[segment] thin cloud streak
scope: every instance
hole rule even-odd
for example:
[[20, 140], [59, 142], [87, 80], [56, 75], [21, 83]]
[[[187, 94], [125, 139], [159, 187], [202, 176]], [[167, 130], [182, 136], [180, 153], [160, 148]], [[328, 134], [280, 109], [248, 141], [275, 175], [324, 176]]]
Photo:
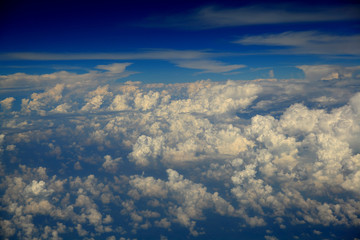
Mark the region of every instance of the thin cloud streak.
[[34, 52], [12, 53], [8, 53], [0, 55], [0, 59], [15, 60], [48, 61], [63, 60], [63, 61], [70, 60], [162, 60], [167, 61], [181, 68], [196, 69], [205, 70], [199, 73], [222, 73], [245, 67], [246, 66], [237, 64], [233, 65], [228, 65], [220, 61], [212, 60], [212, 58], [237, 55], [233, 53], [213, 53], [209, 51], [197, 50], [175, 50], [159, 49], [150, 51], [137, 53], [68, 53], [64, 54], [58, 53], [38, 53]]
[[58, 60], [163, 60], [186, 59], [197, 59], [211, 57], [218, 55], [222, 55], [224, 54], [213, 53], [205, 51], [187, 50], [157, 49], [143, 52], [133, 53], [135, 52], [129, 53], [49, 53], [27, 52], [21, 52], [5, 53], [0, 55], [0, 59], [7, 60], [26, 60], [41, 61], [45, 60], [49, 61]]
[[181, 61], [175, 62], [178, 67], [193, 69], [196, 69], [205, 70], [199, 73], [221, 73], [228, 72], [242, 68], [246, 67], [246, 65], [238, 64], [230, 65], [226, 65], [223, 63], [218, 61], [208, 60], [190, 60], [186, 61]]
[[267, 34], [251, 36], [247, 36], [233, 42], [244, 45], [254, 45], [271, 46], [280, 47], [278, 46], [286, 47], [286, 50], [282, 49], [277, 49], [271, 52], [274, 54], [308, 54], [343, 55], [360, 55], [360, 35], [351, 35], [345, 36], [323, 33], [315, 31], [307, 31], [297, 32], [290, 31], [276, 34]]
[[196, 10], [189, 14], [180, 14], [171, 16], [159, 17], [154, 17], [148, 20], [144, 25], [150, 27], [180, 28], [191, 29], [210, 29], [226, 27], [244, 26], [248, 25], [271, 24], [295, 23], [316, 22], [343, 21], [352, 20], [356, 20], [360, 19], [360, 9], [358, 5], [351, 5], [335, 8], [323, 7], [301, 8], [290, 5], [254, 5], [237, 8], [222, 8], [215, 6], [209, 6]]

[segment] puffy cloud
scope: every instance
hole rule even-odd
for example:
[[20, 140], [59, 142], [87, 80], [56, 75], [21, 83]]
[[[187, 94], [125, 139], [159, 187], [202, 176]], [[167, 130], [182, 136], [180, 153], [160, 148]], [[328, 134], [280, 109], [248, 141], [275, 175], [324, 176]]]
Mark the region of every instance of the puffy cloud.
[[122, 162], [122, 159], [120, 158], [113, 159], [110, 155], [105, 155], [107, 156], [104, 156], [105, 161], [102, 165], [103, 168], [107, 171], [115, 173], [118, 169], [118, 164]]
[[25, 192], [30, 194], [37, 195], [42, 194], [46, 194], [47, 192], [45, 188], [44, 189], [45, 183], [44, 181], [39, 181], [33, 180], [31, 185], [29, 185], [25, 188]]
[[68, 103], [64, 103], [62, 104], [61, 104], [57, 106], [52, 110], [49, 112], [58, 113], [68, 113], [69, 111], [70, 108], [71, 110], [71, 105], [67, 104]]
[[[172, 236], [185, 227], [192, 236], [208, 234], [209, 218], [226, 219], [213, 228], [227, 227], [227, 219], [235, 223], [234, 229], [252, 228], [275, 224], [284, 232], [300, 224], [313, 231], [315, 225], [327, 228], [348, 226], [349, 232], [360, 225], [359, 191], [360, 187], [360, 95], [347, 79], [341, 79], [349, 69], [338, 68], [339, 79], [316, 81], [309, 87], [309, 80], [277, 80], [213, 82], [209, 80], [182, 84], [142, 84], [134, 81], [116, 85], [101, 84], [80, 92], [64, 84], [55, 85], [24, 99], [23, 111], [3, 111], [0, 139], [2, 176], [1, 221], [3, 235], [25, 239], [66, 237], [70, 233], [79, 237], [98, 238], [114, 237], [134, 238], [143, 233], [151, 233], [153, 228], [158, 228], [159, 234]], [[120, 71], [123, 66], [111, 65], [107, 71]], [[327, 100], [333, 99], [330, 105], [313, 105]], [[329, 75], [327, 70], [315, 77], [320, 79]], [[270, 239], [279, 232], [263, 232]]]
[[7, 98], [3, 99], [5, 100], [0, 101], [0, 104], [2, 108], [4, 111], [9, 110], [12, 108], [12, 105], [15, 100], [15, 98], [13, 97], [9, 97]]
[[[151, 177], [146, 177], [134, 176], [132, 180], [129, 182], [139, 193], [141, 197], [153, 197], [167, 201], [173, 201], [178, 205], [169, 208], [168, 211], [169, 216], [172, 217], [173, 221], [179, 223], [184, 226], [188, 227], [190, 231], [193, 235], [197, 235], [198, 233], [195, 229], [195, 220], [199, 220], [204, 218], [204, 211], [207, 209], [214, 209], [214, 211], [221, 215], [234, 215], [234, 208], [216, 192], [212, 194], [207, 191], [206, 187], [186, 179], [176, 171], [171, 169], [167, 169], [168, 181], [157, 180]], [[156, 226], [168, 228], [170, 224], [167, 220], [162, 219], [161, 221], [156, 222]]]
[[204, 88], [198, 89], [190, 93], [190, 99], [179, 101], [174, 101], [170, 103], [169, 110], [171, 111], [175, 111], [179, 113], [189, 113], [194, 112], [198, 113], [219, 114], [226, 113], [230, 111], [234, 111], [239, 109], [243, 109], [250, 105], [257, 97], [257, 93], [258, 95], [261, 91], [261, 87], [259, 85], [251, 84], [239, 84], [239, 82], [228, 81], [224, 84], [216, 84], [208, 86], [209, 87], [204, 86]]
[[33, 111], [37, 111], [41, 114], [45, 114], [45, 110], [48, 105], [59, 101], [62, 97], [62, 92], [64, 88], [64, 84], [57, 84], [56, 86], [42, 93], [33, 93], [31, 96], [31, 100], [27, 99], [22, 99], [22, 111], [27, 112]]
[[1, 230], [0, 231], [3, 237], [9, 237], [13, 236], [16, 232], [16, 230], [12, 222], [8, 220], [2, 220], [0, 226]]

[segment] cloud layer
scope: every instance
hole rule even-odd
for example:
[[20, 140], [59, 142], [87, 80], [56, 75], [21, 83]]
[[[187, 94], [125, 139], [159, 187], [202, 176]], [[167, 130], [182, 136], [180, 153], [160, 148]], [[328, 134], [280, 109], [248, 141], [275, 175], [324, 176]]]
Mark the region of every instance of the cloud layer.
[[[43, 76], [28, 75], [22, 81], [12, 75], [4, 76], [5, 83], [14, 87], [22, 83], [34, 83], [45, 87], [22, 98], [8, 96], [1, 99], [1, 131], [0, 138], [2, 203], [1, 232], [5, 239], [65, 239], [70, 238], [93, 239], [127, 239], [140, 238], [146, 234], [152, 238], [171, 238], [179, 235], [206, 239], [213, 230], [237, 238], [247, 231], [256, 231], [262, 239], [275, 239], [283, 235], [298, 238], [314, 238], [319, 235], [341, 237], [343, 233], [355, 239], [360, 223], [360, 98], [358, 80], [355, 74], [358, 68], [326, 65], [298, 67], [305, 72], [305, 79], [237, 81], [214, 82], [210, 80], [178, 84], [144, 84], [137, 82], [116, 83], [112, 80], [124, 74], [129, 63], [98, 66], [87, 75], [92, 83], [84, 88], [81, 74], [76, 82], [54, 73], [59, 82], [51, 82], [53, 75]], [[213, 225], [214, 219], [222, 219]]]

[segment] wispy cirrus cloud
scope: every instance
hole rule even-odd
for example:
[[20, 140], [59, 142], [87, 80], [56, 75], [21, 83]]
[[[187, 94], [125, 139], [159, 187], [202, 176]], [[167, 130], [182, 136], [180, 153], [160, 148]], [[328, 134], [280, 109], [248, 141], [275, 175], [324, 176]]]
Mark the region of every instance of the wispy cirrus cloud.
[[118, 79], [124, 78], [133, 74], [138, 73], [133, 71], [129, 71], [125, 68], [132, 64], [130, 63], [116, 63], [108, 65], [99, 65], [94, 67], [101, 70], [90, 70], [89, 72], [81, 74], [73, 73], [65, 71], [59, 71], [49, 74], [34, 75], [23, 73], [18, 73], [7, 75], [0, 75], [0, 84], [1, 92], [14, 91], [18, 91], [22, 89], [42, 89], [51, 86], [55, 84], [64, 84], [68, 87], [72, 88], [75, 86], [83, 86], [92, 87], [101, 84], [112, 82]]
[[360, 19], [360, 9], [358, 5], [350, 5], [339, 7], [323, 7], [305, 6], [301, 7], [289, 4], [273, 5], [266, 4], [264, 5], [255, 5], [236, 8], [223, 8], [216, 6], [209, 6], [198, 9], [188, 13], [181, 13], [177, 15], [167, 16], [158, 16], [150, 18], [144, 25], [151, 27], [164, 27], [186, 29], [210, 29], [226, 27], [230, 27], [250, 25], [271, 24], [296, 23], [313, 22], [343, 21], [346, 20], [356, 20]]
[[258, 45], [274, 47], [286, 47], [286, 49], [280, 49], [278, 48], [274, 51], [270, 52], [274, 54], [315, 54], [338, 55], [360, 55], [360, 34], [348, 35], [341, 35], [329, 34], [316, 31], [301, 31], [299, 32], [290, 31], [276, 34], [266, 34], [251, 36], [246, 36], [233, 42], [244, 45]]
[[239, 64], [227, 65], [224, 63], [219, 61], [209, 60], [188, 60], [186, 61], [179, 61], [175, 62], [177, 66], [184, 68], [195, 69], [203, 70], [203, 71], [199, 73], [223, 73], [228, 72], [242, 68], [246, 67], [246, 65]]
[[214, 57], [215, 56], [222, 55], [224, 54], [218, 54], [212, 53], [208, 51], [202, 50], [185, 50], [163, 49], [152, 49], [136, 52], [105, 53], [55, 53], [47, 52], [49, 53], [33, 52], [16, 52], [6, 53], [0, 54], [0, 59], [5, 60], [24, 60], [41, 61], [64, 60], [163, 60], [186, 59], [194, 59]]
[[[70, 60], [160, 60], [167, 61], [179, 67], [191, 69], [204, 70], [200, 73], [222, 73], [229, 72], [233, 70], [245, 67], [245, 65], [235, 64], [230, 65], [218, 60], [212, 60], [215, 58], [233, 55], [235, 53], [225, 53], [217, 52], [217, 53], [206, 50], [185, 50], [163, 49], [153, 49], [140, 52], [116, 53], [48, 53], [26, 52], [17, 52], [0, 54], [0, 60], [19, 60], [42, 61], [50, 61], [61, 60], [65, 61]], [[112, 72], [124, 69], [114, 69], [114, 67], [106, 65], [105, 68], [97, 67], [99, 69], [108, 70]]]

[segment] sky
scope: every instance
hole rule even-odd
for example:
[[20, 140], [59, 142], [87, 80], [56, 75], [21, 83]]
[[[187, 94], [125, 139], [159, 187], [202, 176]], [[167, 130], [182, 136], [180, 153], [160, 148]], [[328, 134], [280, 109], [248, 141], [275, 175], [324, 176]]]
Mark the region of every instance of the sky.
[[299, 65], [324, 64], [352, 66], [359, 63], [359, 7], [356, 1], [314, 1], [289, 2], [219, 1], [104, 1], [100, 3], [96, 1], [4, 1], [1, 12], [0, 58], [2, 75], [19, 72], [32, 73], [51, 73], [58, 70], [64, 70], [74, 72], [85, 72], [100, 64], [109, 64], [115, 62], [130, 62], [134, 64], [127, 69], [138, 73], [131, 75], [130, 80], [146, 82], [184, 82], [206, 79], [227, 80], [230, 74], [232, 79], [252, 79], [269, 77], [270, 69], [281, 78], [300, 78], [304, 76], [295, 67]]
[[144, 239], [258, 239], [272, 240], [291, 239], [360, 239], [360, 72], [360, 4], [356, 1], [136, 1], [2, 1], [0, 8], [0, 239], [105, 239], [109, 240]]

